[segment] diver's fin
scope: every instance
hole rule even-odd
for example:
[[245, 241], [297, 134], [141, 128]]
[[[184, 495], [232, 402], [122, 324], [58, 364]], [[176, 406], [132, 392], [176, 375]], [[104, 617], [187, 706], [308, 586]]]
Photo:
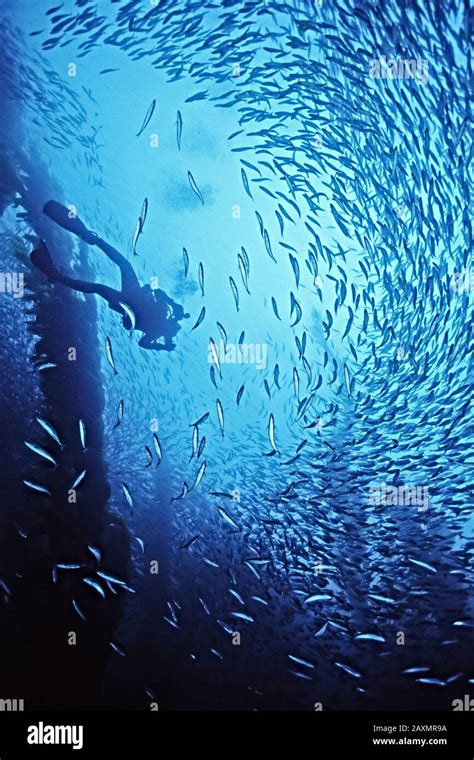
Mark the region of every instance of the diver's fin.
[[30, 258], [33, 264], [48, 277], [51, 283], [56, 280], [57, 271], [46, 244], [41, 240], [39, 243], [37, 248], [30, 253]]
[[75, 215], [71, 209], [64, 206], [53, 200], [49, 200], [43, 208], [43, 212], [56, 223], [65, 229], [77, 235], [87, 242], [92, 244], [96, 241], [96, 237], [95, 233], [90, 232], [81, 220]]

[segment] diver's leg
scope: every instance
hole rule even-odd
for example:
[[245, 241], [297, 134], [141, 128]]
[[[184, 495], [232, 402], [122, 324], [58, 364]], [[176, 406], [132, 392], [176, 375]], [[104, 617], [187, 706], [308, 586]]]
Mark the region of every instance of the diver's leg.
[[33, 264], [48, 277], [50, 281], [59, 283], [83, 293], [89, 293], [98, 295], [108, 301], [112, 308], [117, 308], [121, 299], [122, 295], [119, 291], [104, 285], [72, 278], [62, 274], [56, 267], [48, 249], [44, 241], [40, 241], [36, 249], [31, 252], [30, 257]]
[[130, 290], [140, 289], [140, 284], [133, 268], [129, 261], [118, 251], [109, 244], [97, 236], [95, 243], [108, 257], [112, 261], [119, 266], [121, 272], [122, 286], [122, 290], [125, 294]]
[[102, 284], [80, 280], [68, 277], [58, 272], [54, 275], [54, 281], [60, 283], [77, 291], [85, 293], [95, 294], [103, 298], [113, 307], [117, 307], [119, 304], [122, 297], [120, 292], [108, 286]]

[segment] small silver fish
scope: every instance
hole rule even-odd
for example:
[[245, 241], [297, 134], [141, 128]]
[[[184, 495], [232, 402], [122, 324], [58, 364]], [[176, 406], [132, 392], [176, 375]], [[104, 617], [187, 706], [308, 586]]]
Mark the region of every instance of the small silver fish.
[[131, 249], [134, 256], [138, 255], [136, 251], [136, 248], [138, 241], [140, 235], [142, 230], [142, 220], [140, 216], [135, 226], [134, 231], [132, 238], [131, 245]]
[[27, 480], [23, 480], [23, 483], [30, 489], [39, 493], [46, 495], [51, 496], [51, 494], [49, 490], [43, 486], [39, 484], [37, 484]]
[[36, 417], [37, 421], [40, 425], [63, 450], [64, 447], [61, 442], [57, 433], [51, 424], [45, 420], [40, 417]]
[[87, 577], [86, 577], [82, 579], [84, 583], [88, 585], [96, 591], [101, 597], [105, 599], [105, 593], [104, 591], [98, 582], [91, 578]]
[[143, 132], [146, 128], [152, 117], [155, 109], [156, 103], [156, 99], [153, 99], [147, 111], [140, 129], [136, 136], [140, 137]]
[[221, 430], [222, 437], [224, 437], [224, 414], [223, 410], [222, 405], [219, 399], [217, 399], [216, 403], [218, 419], [220, 428]]
[[77, 614], [82, 618], [80, 619], [86, 620], [86, 617], [79, 607], [75, 600], [73, 598], [72, 603], [72, 605]]
[[106, 340], [106, 353], [107, 359], [114, 372], [115, 375], [119, 374], [118, 373], [115, 364], [113, 356], [112, 346], [111, 341], [109, 337], [107, 337]]
[[194, 482], [190, 490], [194, 489], [198, 486], [202, 479], [204, 475], [206, 467], [206, 461], [204, 460], [199, 469]]
[[230, 515], [221, 507], [218, 507], [218, 511], [223, 520], [229, 524], [232, 527], [239, 531], [240, 531], [240, 528]]
[[193, 191], [197, 196], [201, 202], [204, 207], [204, 199], [195, 181], [193, 176], [189, 170], [188, 172], [188, 179], [190, 186]]
[[117, 413], [117, 420], [114, 426], [113, 425], [113, 429], [116, 429], [121, 423], [123, 418], [124, 412], [124, 403], [123, 399], [119, 401], [119, 403]]
[[129, 327], [131, 334], [134, 330], [136, 325], [136, 316], [130, 306], [124, 302], [119, 302], [119, 306], [121, 307], [129, 321], [131, 326]]
[[201, 296], [203, 297], [205, 293], [204, 292], [204, 270], [202, 262], [200, 262], [198, 268], [198, 280], [201, 292]]
[[85, 445], [86, 441], [86, 427], [84, 422], [81, 418], [79, 421], [79, 425], [80, 439], [84, 454], [87, 450]]
[[25, 445], [31, 450], [39, 456], [51, 463], [57, 468], [57, 463], [55, 459], [44, 449], [38, 445], [25, 441]]
[[160, 442], [158, 437], [156, 433], [153, 433], [153, 442], [155, 450], [157, 454], [158, 460], [156, 467], [158, 467], [161, 462], [162, 458], [162, 451]]
[[231, 616], [244, 621], [247, 622], [255, 622], [254, 618], [249, 615], [245, 613], [239, 612], [230, 612]]
[[122, 490], [126, 500], [130, 508], [133, 508], [133, 502], [131, 494], [129, 489], [127, 485], [126, 484], [122, 484]]
[[273, 413], [270, 413], [268, 427], [268, 435], [273, 452], [279, 453], [275, 441], [275, 424], [274, 417]]
[[177, 112], [177, 123], [176, 121], [177, 129], [177, 142], [178, 150], [182, 149], [181, 148], [181, 140], [183, 123], [181, 114], [179, 110]]
[[99, 549], [91, 545], [88, 545], [88, 550], [92, 553], [96, 560], [100, 563], [101, 559], [101, 553]]
[[74, 482], [71, 487], [71, 490], [74, 490], [84, 479], [86, 474], [86, 470], [83, 470], [76, 478]]

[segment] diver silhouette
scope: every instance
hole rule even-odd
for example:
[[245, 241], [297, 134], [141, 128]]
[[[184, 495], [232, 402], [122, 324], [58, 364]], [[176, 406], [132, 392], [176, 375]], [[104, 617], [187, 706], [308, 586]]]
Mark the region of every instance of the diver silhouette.
[[[51, 282], [58, 282], [79, 292], [95, 294], [105, 299], [111, 309], [122, 315], [124, 327], [128, 330], [135, 329], [144, 333], [138, 344], [144, 349], [172, 351], [176, 346], [171, 340], [181, 328], [178, 321], [189, 317], [181, 305], [177, 304], [162, 289], [152, 290], [150, 285], [141, 286], [133, 268], [129, 261], [114, 248], [88, 229], [76, 216], [71, 217], [70, 210], [55, 201], [48, 201], [42, 211], [60, 226], [77, 235], [88, 244], [98, 246], [121, 270], [121, 291], [102, 284], [75, 279], [64, 275], [56, 268], [45, 242], [41, 241], [36, 249], [31, 252], [30, 257], [33, 264], [45, 274]], [[164, 338], [164, 343], [158, 342], [158, 338]]]

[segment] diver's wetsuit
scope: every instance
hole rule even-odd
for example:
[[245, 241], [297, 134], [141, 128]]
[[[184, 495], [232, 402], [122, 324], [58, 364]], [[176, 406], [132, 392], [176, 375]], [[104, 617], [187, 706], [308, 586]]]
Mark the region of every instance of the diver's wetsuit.
[[[51, 200], [44, 208], [45, 213], [62, 226], [79, 236], [90, 245], [97, 245], [121, 270], [121, 291], [105, 285], [72, 278], [62, 274], [55, 266], [45, 242], [40, 241], [38, 248], [31, 253], [31, 260], [52, 282], [57, 282], [81, 292], [99, 295], [107, 301], [111, 309], [123, 315], [124, 328], [132, 329], [132, 321], [121, 304], [128, 306], [135, 316], [135, 324], [134, 328], [144, 333], [139, 343], [141, 347], [154, 350], [172, 350], [175, 346], [172, 339], [181, 328], [178, 321], [190, 315], [184, 313], [183, 307], [175, 302], [162, 290], [153, 291], [149, 285], [141, 286], [130, 262], [117, 250], [89, 230], [76, 218], [70, 220], [68, 210]], [[164, 343], [156, 342], [159, 337], [164, 337]]]

